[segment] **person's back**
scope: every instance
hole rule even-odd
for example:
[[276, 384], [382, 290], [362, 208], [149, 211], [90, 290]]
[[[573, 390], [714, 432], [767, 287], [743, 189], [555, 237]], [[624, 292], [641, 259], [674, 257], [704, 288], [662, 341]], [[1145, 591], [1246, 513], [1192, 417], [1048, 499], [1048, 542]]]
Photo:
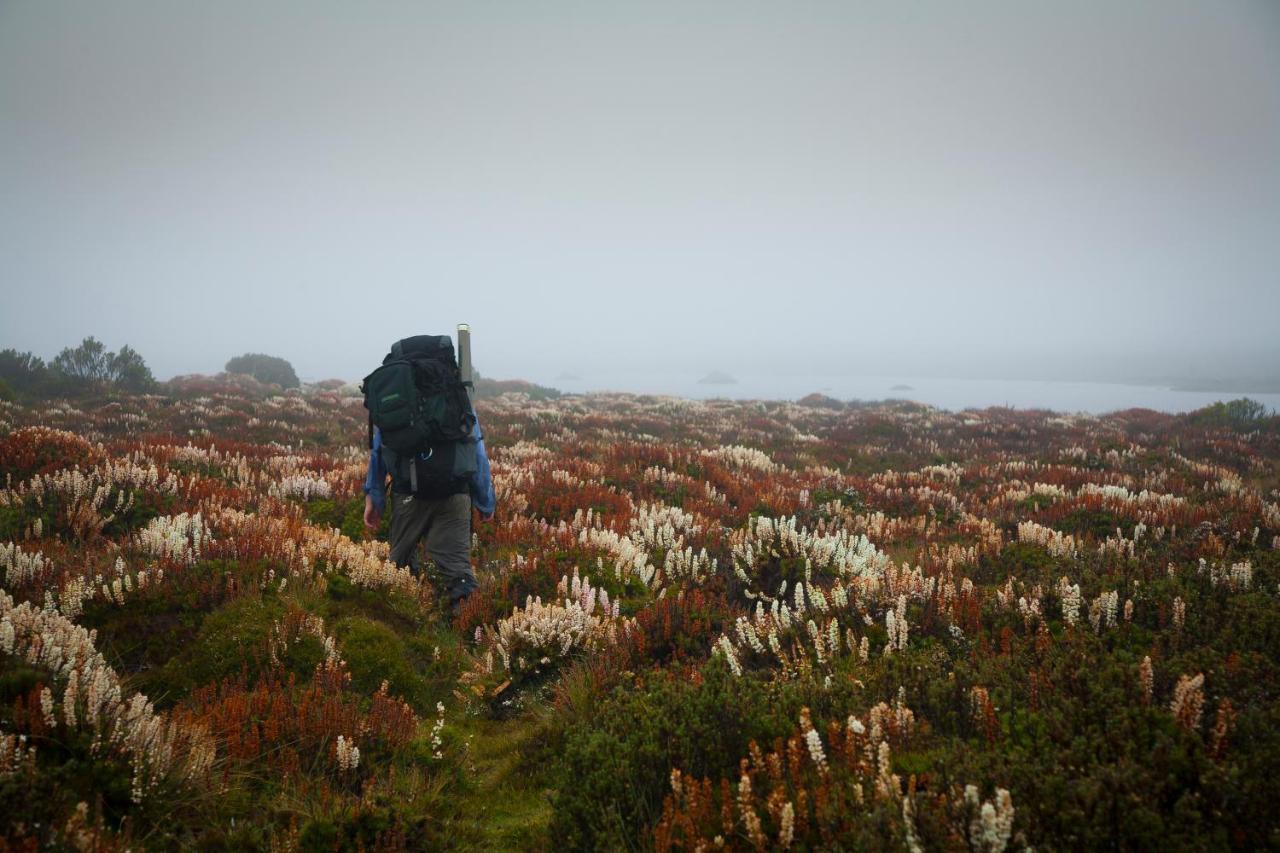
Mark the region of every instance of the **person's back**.
[[397, 566], [408, 566], [415, 577], [420, 571], [416, 552], [418, 544], [425, 538], [428, 555], [435, 561], [454, 609], [478, 585], [470, 561], [472, 507], [484, 521], [492, 517], [496, 503], [489, 463], [480, 426], [461, 381], [448, 337], [421, 336], [397, 342], [379, 369], [365, 379], [366, 405], [370, 410], [370, 457], [364, 489], [366, 496], [364, 522], [371, 531], [378, 527], [387, 502], [386, 483], [390, 477], [392, 507], [389, 557]]

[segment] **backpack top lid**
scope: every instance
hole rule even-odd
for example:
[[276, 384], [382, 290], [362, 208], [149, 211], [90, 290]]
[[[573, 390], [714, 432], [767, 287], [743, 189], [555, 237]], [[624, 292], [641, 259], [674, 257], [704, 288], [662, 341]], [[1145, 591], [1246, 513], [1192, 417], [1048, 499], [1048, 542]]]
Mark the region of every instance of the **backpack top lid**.
[[398, 340], [391, 347], [390, 352], [383, 362], [385, 364], [393, 360], [423, 358], [448, 361], [456, 366], [452, 338], [447, 335], [417, 335]]

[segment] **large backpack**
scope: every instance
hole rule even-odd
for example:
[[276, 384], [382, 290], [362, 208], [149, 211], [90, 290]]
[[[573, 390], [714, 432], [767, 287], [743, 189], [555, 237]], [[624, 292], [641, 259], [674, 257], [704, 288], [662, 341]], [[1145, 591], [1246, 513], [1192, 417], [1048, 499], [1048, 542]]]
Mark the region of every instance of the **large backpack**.
[[380, 366], [363, 380], [364, 403], [369, 412], [370, 445], [374, 426], [380, 430], [384, 463], [391, 474], [395, 492], [436, 499], [465, 490], [467, 481], [477, 466], [476, 443], [472, 434], [476, 419], [455, 358], [452, 341], [448, 336], [419, 335], [396, 341]]

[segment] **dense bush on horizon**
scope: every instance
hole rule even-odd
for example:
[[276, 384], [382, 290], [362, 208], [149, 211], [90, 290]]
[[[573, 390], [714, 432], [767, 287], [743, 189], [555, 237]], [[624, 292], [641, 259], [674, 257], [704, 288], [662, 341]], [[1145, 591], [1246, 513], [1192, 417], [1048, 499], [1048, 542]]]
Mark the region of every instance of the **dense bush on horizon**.
[[29, 352], [21, 353], [13, 348], [0, 350], [0, 379], [15, 392], [19, 394], [28, 394], [51, 385], [51, 378], [45, 361]]
[[511, 391], [478, 401], [500, 503], [494, 522], [474, 526], [479, 589], [453, 617], [432, 585], [386, 563], [388, 517], [372, 535], [362, 525], [366, 417], [360, 399], [333, 382], [287, 392], [234, 374], [173, 380], [158, 394], [0, 403], [0, 847], [104, 849], [884, 849], [982, 851], [1034, 849], [1268, 849], [1280, 846], [1280, 606], [1280, 434], [1237, 405], [1228, 421], [1133, 410], [1100, 417], [998, 409], [952, 413], [910, 403], [828, 405], [582, 394], [542, 400]]
[[1204, 426], [1249, 429], [1256, 428], [1270, 422], [1274, 425], [1279, 422], [1275, 411], [1267, 409], [1265, 405], [1250, 398], [1244, 397], [1225, 402], [1219, 401], [1189, 413], [1185, 416], [1193, 423]]
[[225, 366], [226, 373], [248, 375], [263, 383], [274, 384], [287, 389], [300, 387], [300, 381], [291, 364], [285, 359], [275, 356], [253, 353], [247, 353], [230, 359]]

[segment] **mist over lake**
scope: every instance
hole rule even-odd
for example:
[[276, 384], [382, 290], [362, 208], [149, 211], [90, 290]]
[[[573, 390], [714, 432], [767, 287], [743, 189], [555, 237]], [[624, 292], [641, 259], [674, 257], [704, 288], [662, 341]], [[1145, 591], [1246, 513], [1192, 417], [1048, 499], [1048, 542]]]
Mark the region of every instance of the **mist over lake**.
[[[697, 399], [796, 400], [814, 392], [840, 401], [897, 399], [910, 400], [949, 410], [1006, 406], [1099, 414], [1131, 408], [1146, 408], [1169, 413], [1188, 412], [1218, 401], [1246, 395], [1239, 393], [1179, 390], [1167, 387], [1111, 383], [1028, 380], [993, 380], [898, 376], [855, 376], [730, 374], [735, 381], [708, 383], [697, 373], [654, 372], [640, 369], [586, 374], [576, 379], [553, 377], [529, 377], [533, 380], [571, 393], [606, 391], [679, 396]], [[1280, 409], [1280, 394], [1248, 393], [1250, 397], [1271, 409]]]

